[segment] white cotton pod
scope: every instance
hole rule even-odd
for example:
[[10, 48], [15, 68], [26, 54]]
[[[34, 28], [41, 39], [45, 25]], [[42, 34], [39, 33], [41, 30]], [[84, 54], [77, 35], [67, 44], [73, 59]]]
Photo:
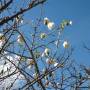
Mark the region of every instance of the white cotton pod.
[[5, 40], [0, 40], [0, 48], [3, 48], [1, 47], [5, 44]]
[[44, 51], [41, 55], [41, 57], [44, 57], [45, 55]]
[[0, 73], [1, 73], [3, 69], [3, 65], [0, 65]]
[[58, 65], [58, 63], [56, 61], [54, 64], [54, 67], [57, 67]]
[[66, 48], [70, 47], [69, 46], [69, 43], [66, 41], [63, 42], [63, 47]]
[[46, 33], [41, 33], [40, 36], [41, 40], [42, 39], [46, 38]]
[[4, 64], [3, 70], [5, 73], [8, 69], [9, 68], [5, 65]]
[[21, 35], [18, 35], [17, 41], [19, 44], [23, 44], [24, 42], [24, 41]]
[[54, 22], [49, 22], [47, 25], [48, 29], [50, 30], [54, 29], [55, 25]]
[[70, 19], [69, 24], [72, 25], [72, 21]]
[[32, 65], [30, 65], [26, 68], [31, 69], [32, 67]]
[[33, 77], [36, 78], [37, 76], [36, 72], [35, 74], [34, 72]]
[[47, 57], [49, 55], [50, 51], [49, 47], [48, 49], [47, 47], [44, 51], [44, 53]]
[[48, 18], [46, 16], [44, 19], [44, 24], [46, 25], [50, 22]]
[[51, 61], [48, 57], [46, 60], [47, 65], [48, 63], [49, 65]]
[[2, 32], [1, 34], [0, 32], [0, 47], [1, 49], [4, 44], [5, 42], [5, 37]]

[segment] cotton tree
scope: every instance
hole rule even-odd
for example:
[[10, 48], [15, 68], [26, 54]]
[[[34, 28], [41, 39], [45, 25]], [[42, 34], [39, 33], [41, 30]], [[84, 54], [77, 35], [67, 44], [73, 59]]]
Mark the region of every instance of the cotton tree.
[[[63, 31], [72, 25], [72, 21], [68, 19], [66, 20], [61, 20], [61, 21], [57, 26], [54, 21], [52, 17], [52, 19], [48, 18], [50, 16], [45, 16], [43, 12], [44, 6], [48, 0], [0, 0], [0, 90], [50, 90], [81, 90], [84, 88], [89, 88], [88, 83], [89, 77], [87, 72], [88, 70], [86, 67], [82, 66], [79, 67], [73, 60], [72, 56], [73, 50], [71, 43], [67, 39], [62, 37], [64, 33]], [[34, 8], [37, 11], [33, 12]], [[31, 14], [35, 13], [34, 16]]]

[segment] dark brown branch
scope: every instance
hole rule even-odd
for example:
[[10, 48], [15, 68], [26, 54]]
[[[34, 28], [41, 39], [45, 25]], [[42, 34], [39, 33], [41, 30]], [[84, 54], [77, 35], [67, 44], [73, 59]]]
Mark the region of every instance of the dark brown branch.
[[[39, 75], [40, 74], [38, 66], [36, 61], [32, 50], [27, 43], [24, 37], [20, 31], [18, 30], [16, 30], [21, 36], [23, 39], [23, 40], [27, 47], [32, 57], [32, 58], [34, 61], [36, 73]], [[41, 80], [41, 78], [38, 82], [41, 86], [43, 90], [46, 90]]]
[[0, 25], [2, 25], [13, 19], [19, 15], [20, 15], [26, 12], [27, 11], [28, 11], [34, 7], [40, 4], [42, 4], [47, 0], [39, 0], [41, 1], [36, 0], [34, 1], [33, 1], [29, 4], [28, 8], [22, 9], [18, 12], [15, 14], [11, 16], [8, 16], [4, 18], [0, 21]]
[[10, 1], [6, 3], [2, 6], [0, 8], [0, 13], [8, 7], [13, 1], [14, 0], [10, 0]]

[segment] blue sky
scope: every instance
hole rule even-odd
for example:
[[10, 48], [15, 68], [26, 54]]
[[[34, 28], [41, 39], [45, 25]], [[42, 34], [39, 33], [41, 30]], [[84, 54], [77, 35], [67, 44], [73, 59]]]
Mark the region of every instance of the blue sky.
[[53, 21], [56, 23], [54, 24], [58, 24], [64, 19], [70, 19], [74, 22], [73, 23], [72, 27], [67, 27], [64, 32], [63, 36], [64, 38], [69, 40], [72, 45], [75, 49], [74, 54], [73, 52], [73, 57], [77, 62], [77, 63], [86, 65], [90, 66], [90, 53], [88, 53], [88, 51], [83, 48], [83, 43], [86, 43], [89, 48], [90, 46], [90, 37], [89, 39], [90, 35], [90, 0], [48, 0], [44, 7], [45, 8], [44, 10], [45, 16], [49, 18]]

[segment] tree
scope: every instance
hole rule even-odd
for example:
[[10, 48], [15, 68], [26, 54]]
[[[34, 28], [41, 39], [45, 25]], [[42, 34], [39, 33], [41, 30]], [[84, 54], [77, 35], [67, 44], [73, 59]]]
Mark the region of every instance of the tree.
[[[79, 67], [75, 62], [73, 62], [71, 55], [72, 55], [73, 49], [70, 44], [68, 40], [61, 39], [61, 36], [65, 27], [72, 25], [72, 21], [70, 20], [63, 20], [59, 25], [55, 25], [55, 23], [43, 15], [43, 7], [46, 1], [47, 2], [49, 1], [47, 0], [1, 0], [0, 3], [0, 53], [0, 88], [3, 90], [50, 90], [48, 89], [55, 90], [79, 90], [83, 88], [90, 88], [89, 86], [85, 86], [85, 84], [88, 84], [88, 80], [89, 78], [86, 72], [87, 70], [83, 65], [83, 67]], [[33, 20], [35, 21], [29, 20], [29, 14], [30, 16], [31, 9], [36, 8], [36, 6], [40, 7], [40, 13], [38, 17]]]

